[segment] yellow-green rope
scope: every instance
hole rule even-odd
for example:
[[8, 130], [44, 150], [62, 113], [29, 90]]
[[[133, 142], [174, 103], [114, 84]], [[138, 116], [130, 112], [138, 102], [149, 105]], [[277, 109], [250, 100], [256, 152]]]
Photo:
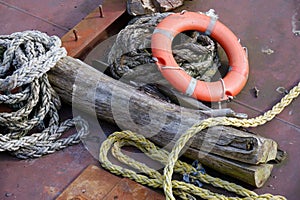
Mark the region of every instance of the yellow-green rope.
[[[241, 199], [250, 200], [254, 199], [265, 200], [272, 200], [286, 199], [285, 197], [277, 195], [267, 194], [259, 195], [247, 189], [233, 183], [228, 182], [218, 178], [213, 177], [207, 174], [197, 173], [194, 178], [217, 187], [226, 189], [228, 191], [233, 192], [242, 197], [227, 197], [221, 194], [215, 193], [208, 190], [182, 181], [172, 180], [172, 175], [175, 170], [176, 173], [183, 174], [197, 171], [194, 167], [184, 162], [178, 160], [179, 154], [190, 138], [204, 129], [214, 126], [220, 125], [240, 127], [254, 127], [262, 125], [271, 120], [296, 98], [299, 96], [300, 90], [300, 81], [287, 95], [282, 98], [280, 102], [276, 104], [273, 108], [262, 115], [251, 119], [241, 119], [225, 117], [211, 118], [204, 120], [199, 123], [194, 125], [183, 134], [176, 143], [170, 153], [157, 147], [151, 142], [141, 135], [128, 131], [116, 132], [109, 136], [107, 140], [102, 143], [100, 150], [99, 160], [104, 168], [108, 169], [112, 173], [126, 177], [136, 181], [136, 182], [156, 188], [163, 188], [167, 199], [174, 200], [173, 193], [183, 199], [193, 199], [193, 196], [198, 196], [204, 199], [217, 199], [228, 200]], [[165, 165], [163, 176], [155, 170], [150, 168], [144, 164], [136, 161], [122, 153], [120, 148], [125, 145], [132, 145], [138, 148], [148, 156], [154, 160], [158, 161]], [[113, 164], [108, 160], [107, 156], [109, 149], [112, 149], [112, 154], [120, 161], [135, 169], [149, 176], [138, 174], [135, 171], [118, 166]]]

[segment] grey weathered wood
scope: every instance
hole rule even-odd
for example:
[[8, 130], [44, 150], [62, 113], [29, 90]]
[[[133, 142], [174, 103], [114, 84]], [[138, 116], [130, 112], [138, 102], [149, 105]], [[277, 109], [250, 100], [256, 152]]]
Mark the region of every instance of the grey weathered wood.
[[[259, 188], [263, 186], [270, 176], [273, 168], [273, 164], [265, 164], [253, 165], [236, 161], [212, 154], [201, 151], [199, 149], [189, 146], [186, 150], [184, 154], [185, 157], [195, 160], [199, 160], [202, 164], [211, 168], [221, 173], [235, 178], [253, 186]], [[157, 144], [163, 147], [166, 141], [165, 140], [161, 142], [153, 141]]]
[[[158, 100], [147, 95], [126, 84], [115, 80], [94, 69], [81, 61], [67, 57], [60, 60], [55, 68], [50, 71], [49, 76], [51, 83], [63, 100], [88, 113], [96, 113], [97, 117], [103, 120], [117, 124], [123, 130], [128, 129], [144, 135], [156, 143], [162, 145], [166, 148], [170, 148], [179, 137], [183, 133], [194, 124], [208, 117], [208, 116], [196, 110], [181, 107]], [[229, 127], [215, 127], [203, 131], [194, 137], [190, 142], [190, 148], [185, 149], [193, 149], [202, 153], [209, 152], [209, 155], [217, 155], [244, 163], [252, 164], [265, 163], [270, 160], [275, 159], [277, 151], [277, 143], [272, 140], [240, 130]], [[244, 170], [247, 175], [254, 177], [257, 170], [248, 171]], [[249, 184], [258, 186], [261, 184], [253, 182]], [[189, 156], [191, 150], [185, 153]], [[266, 179], [257, 181], [263, 183]], [[210, 165], [213, 169], [215, 164]], [[256, 167], [259, 168], [265, 165], [261, 165]], [[270, 168], [267, 174], [271, 172]]]
[[193, 159], [198, 157], [203, 165], [206, 165], [221, 173], [235, 178], [251, 185], [259, 188], [263, 186], [270, 176], [273, 168], [273, 164], [269, 164], [251, 165], [231, 160], [218, 156], [211, 154], [207, 154], [201, 155], [204, 153], [193, 148], [187, 148], [186, 156]]

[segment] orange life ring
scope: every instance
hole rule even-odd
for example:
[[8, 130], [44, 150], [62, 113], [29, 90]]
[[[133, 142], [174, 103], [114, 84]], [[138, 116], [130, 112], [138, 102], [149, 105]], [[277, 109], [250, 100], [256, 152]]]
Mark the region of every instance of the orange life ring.
[[[163, 76], [167, 79], [169, 83], [179, 91], [200, 100], [210, 102], [216, 102], [226, 100], [238, 94], [242, 90], [246, 83], [248, 78], [249, 68], [247, 56], [238, 39], [230, 29], [216, 19], [203, 14], [192, 12], [181, 12], [183, 13], [172, 14], [168, 16], [159, 23], [153, 33], [151, 43], [153, 57], [156, 58], [156, 63]], [[186, 72], [179, 67], [174, 58], [172, 52], [172, 42], [175, 36], [180, 33], [189, 30], [194, 30], [205, 33], [217, 41], [225, 51], [229, 61], [229, 70], [225, 77], [219, 81], [213, 82], [206, 82], [197, 80], [188, 75]]]

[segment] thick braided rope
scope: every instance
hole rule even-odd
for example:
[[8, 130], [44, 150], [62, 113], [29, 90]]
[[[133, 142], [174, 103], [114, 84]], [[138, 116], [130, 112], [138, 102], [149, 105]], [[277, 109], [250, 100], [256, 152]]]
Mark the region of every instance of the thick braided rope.
[[[183, 199], [193, 199], [193, 195], [198, 196], [204, 199], [218, 199], [231, 200], [245, 199], [249, 200], [253, 199], [268, 200], [274, 199], [275, 200], [286, 199], [282, 196], [275, 196], [271, 194], [267, 194], [259, 195], [254, 192], [233, 183], [217, 178], [211, 176], [207, 174], [197, 173], [193, 178], [197, 179], [205, 183], [210, 184], [216, 187], [223, 188], [227, 190], [243, 197], [244, 198], [234, 197], [227, 197], [223, 195], [212, 192], [206, 189], [194, 186], [194, 185], [179, 181], [172, 180], [173, 171], [180, 174], [195, 172], [197, 170], [190, 165], [184, 162], [178, 160], [179, 153], [191, 137], [200, 132], [206, 128], [218, 125], [230, 125], [238, 127], [255, 127], [263, 124], [271, 120], [285, 108], [291, 101], [299, 96], [300, 90], [300, 81], [286, 96], [282, 98], [280, 102], [273, 107], [273, 108], [262, 115], [251, 119], [240, 119], [223, 117], [217, 118], [210, 118], [202, 121], [198, 124], [196, 124], [183, 134], [174, 146], [171, 153], [157, 147], [151, 142], [141, 135], [128, 131], [116, 132], [109, 136], [107, 140], [103, 142], [100, 148], [99, 160], [103, 167], [107, 169], [113, 173], [127, 177], [139, 183], [156, 188], [163, 188], [167, 199], [175, 199], [173, 193]], [[144, 164], [134, 160], [121, 152], [121, 147], [125, 145], [131, 145], [138, 148], [148, 156], [154, 160], [161, 162], [165, 167], [163, 177], [160, 173]], [[110, 149], [112, 149], [112, 154], [121, 162], [147, 175], [147, 176], [139, 174], [132, 170], [121, 167], [113, 164], [108, 160], [107, 155]]]
[[[160, 173], [146, 166], [145, 164], [137, 162], [131, 158], [121, 153], [121, 147], [125, 145], [130, 145], [134, 146], [138, 148], [148, 156], [154, 160], [158, 161], [165, 165], [167, 164], [168, 152], [162, 149], [157, 148], [154, 144], [142, 136], [133, 133], [129, 131], [122, 132], [117, 132], [112, 135], [113, 139], [118, 142], [113, 144], [112, 153], [118, 160], [148, 175], [152, 178], [157, 178], [162, 179]], [[257, 196], [253, 191], [247, 190], [239, 186], [232, 183], [215, 178], [206, 174], [199, 173], [195, 179], [199, 179], [205, 183], [211, 184], [216, 187], [226, 188], [229, 191], [234, 192], [242, 196]], [[189, 173], [194, 172], [197, 170], [195, 168], [188, 164], [179, 160], [175, 164], [175, 172], [181, 174]]]
[[[0, 45], [2, 50], [5, 49], [0, 61], [0, 104], [5, 105], [11, 109], [11, 112], [0, 112], [0, 125], [4, 131], [0, 132], [0, 151], [8, 151], [20, 158], [40, 157], [45, 154], [52, 153], [57, 150], [63, 149], [69, 145], [80, 142], [80, 138], [88, 132], [87, 124], [79, 117], [60, 123], [58, 111], [61, 105], [60, 99], [50, 84], [46, 73], [56, 65], [57, 61], [66, 55], [65, 49], [61, 47], [61, 42], [59, 38], [55, 36], [50, 37], [47, 35], [38, 31], [26, 31], [10, 34], [12, 35], [4, 35], [0, 36]], [[79, 127], [77, 133], [65, 138], [60, 138], [63, 133], [75, 126]], [[39, 133], [31, 133], [37, 129], [44, 129]]]
[[[112, 173], [126, 177], [136, 181], [136, 182], [156, 188], [163, 188], [164, 176], [157, 171], [149, 167], [143, 163], [141, 163], [125, 155], [121, 151], [121, 147], [130, 145], [135, 146], [151, 158], [165, 165], [167, 164], [168, 156], [168, 152], [157, 147], [143, 136], [129, 131], [124, 131], [120, 132], [116, 132], [109, 136], [107, 140], [103, 142], [100, 149], [99, 160], [104, 168], [108, 169]], [[194, 186], [195, 185], [172, 179], [173, 193], [183, 199], [191, 199], [191, 196], [198, 196], [204, 199], [222, 199], [231, 200], [245, 199], [249, 200], [260, 199], [285, 199], [284, 197], [278, 196], [274, 196], [269, 194], [259, 195], [238, 185], [211, 176], [207, 174], [199, 173], [193, 177], [205, 183], [210, 184], [216, 187], [223, 188], [245, 198], [231, 197], [227, 197], [221, 194], [214, 193], [206, 189]], [[192, 166], [184, 162], [177, 160], [174, 168], [175, 172], [182, 175], [186, 173], [196, 172], [197, 170]], [[112, 150], [112, 154], [121, 162], [136, 170], [127, 169], [110, 162], [107, 156], [110, 149]], [[148, 175], [147, 176], [139, 174], [135, 171]]]

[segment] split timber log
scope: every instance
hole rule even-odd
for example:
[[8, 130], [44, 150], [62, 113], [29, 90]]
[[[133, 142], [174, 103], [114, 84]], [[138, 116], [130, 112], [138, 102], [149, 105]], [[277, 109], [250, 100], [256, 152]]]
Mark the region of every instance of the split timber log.
[[[56, 67], [48, 73], [50, 81], [53, 87], [64, 101], [88, 113], [95, 113], [99, 119], [116, 124], [123, 130], [130, 130], [142, 134], [157, 144], [167, 149], [170, 149], [179, 136], [194, 124], [208, 117], [208, 116], [199, 111], [182, 107], [156, 99], [130, 86], [105, 75], [79, 60], [69, 57], [65, 57], [58, 62]], [[223, 173], [246, 182], [257, 187], [262, 186], [269, 176], [272, 169], [272, 165], [266, 164], [260, 164], [276, 158], [277, 150], [277, 143], [272, 140], [243, 131], [229, 127], [214, 127], [203, 131], [192, 138], [188, 146], [184, 151], [186, 156], [195, 159], [199, 159], [202, 163]]]

